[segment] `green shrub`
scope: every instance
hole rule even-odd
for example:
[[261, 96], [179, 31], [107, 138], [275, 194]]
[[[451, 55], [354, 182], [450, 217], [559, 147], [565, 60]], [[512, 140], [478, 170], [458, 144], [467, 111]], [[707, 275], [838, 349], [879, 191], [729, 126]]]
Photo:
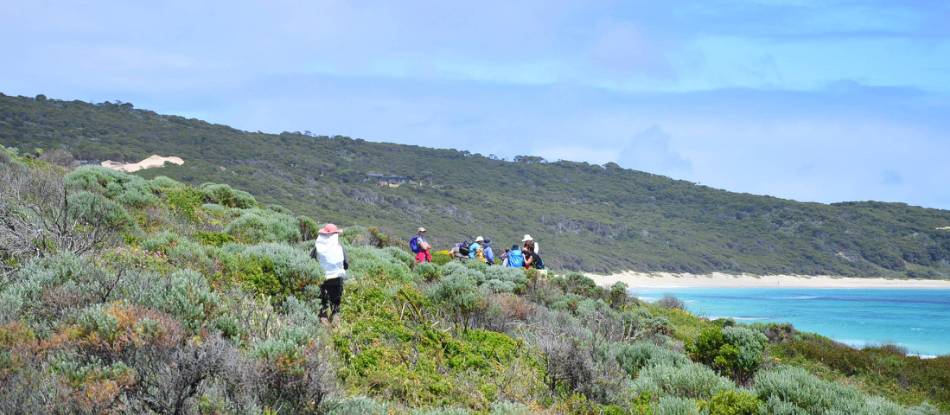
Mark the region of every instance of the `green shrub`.
[[204, 198], [204, 194], [196, 189], [185, 186], [178, 186], [161, 189], [162, 194], [167, 205], [173, 211], [191, 219], [197, 219], [197, 213], [203, 204]]
[[760, 372], [755, 379], [754, 390], [758, 397], [766, 402], [767, 410], [771, 413], [837, 414], [899, 414], [904, 413], [899, 406], [882, 399], [869, 397], [852, 387], [839, 383], [823, 381], [800, 368], [781, 366], [774, 369]]
[[759, 367], [764, 357], [765, 346], [768, 340], [762, 333], [743, 327], [733, 326], [722, 328], [714, 325], [703, 330], [695, 341], [689, 344], [688, 349], [692, 358], [716, 369], [719, 373], [727, 375], [739, 382], [744, 384], [748, 381]]
[[257, 203], [254, 197], [250, 194], [246, 192], [234, 189], [228, 185], [224, 184], [205, 183], [200, 186], [198, 190], [203, 194], [206, 202], [218, 204], [226, 207], [246, 209], [256, 207]]
[[433, 252], [432, 262], [438, 265], [444, 265], [449, 263], [453, 261], [452, 255], [447, 251], [440, 251]]
[[697, 401], [693, 399], [670, 396], [664, 396], [660, 398], [656, 408], [655, 415], [707, 415], [700, 411]]
[[184, 187], [185, 185], [177, 181], [166, 176], [157, 176], [148, 181], [154, 190], [155, 189], [161, 191], [180, 187]]
[[365, 246], [356, 246], [348, 249], [349, 262], [350, 268], [347, 272], [348, 277], [358, 278], [363, 277], [369, 277], [381, 279], [392, 279], [400, 281], [408, 282], [412, 280], [412, 275], [408, 266], [403, 261], [393, 257], [390, 252]]
[[295, 217], [284, 214], [260, 209], [250, 209], [245, 211], [225, 228], [225, 232], [237, 240], [246, 243], [275, 242], [295, 242], [300, 240], [300, 234]]
[[269, 210], [279, 213], [289, 215], [293, 215], [293, 212], [289, 209], [281, 205], [275, 204], [270, 204], [266, 206], [266, 209]]
[[67, 200], [70, 216], [82, 223], [95, 228], [99, 231], [120, 231], [129, 229], [134, 226], [134, 222], [126, 210], [119, 204], [99, 194], [86, 191], [80, 191], [69, 195]]
[[305, 216], [297, 216], [298, 229], [302, 240], [306, 241], [313, 240], [317, 238], [320, 227], [318, 223], [313, 219], [309, 217]]
[[436, 280], [440, 278], [441, 274], [441, 267], [433, 263], [420, 263], [415, 266], [414, 270], [415, 274], [421, 277], [424, 281], [431, 282]]
[[137, 303], [151, 307], [173, 316], [179, 320], [185, 328], [196, 334], [218, 315], [220, 299], [218, 295], [212, 291], [206, 279], [200, 274], [191, 270], [180, 270], [164, 278], [156, 278], [149, 290], [129, 294]]
[[510, 293], [515, 292], [522, 293], [528, 284], [528, 280], [523, 270], [518, 268], [498, 267], [493, 266], [485, 268], [484, 270], [481, 282], [488, 285], [488, 288], [495, 292], [506, 292]]
[[699, 406], [707, 415], [756, 415], [760, 414], [762, 407], [762, 402], [758, 400], [756, 396], [748, 392], [737, 390], [732, 391], [721, 391], [712, 396], [708, 401], [700, 401]]
[[661, 363], [641, 369], [638, 377], [632, 384], [631, 389], [634, 394], [650, 393], [654, 397], [673, 396], [696, 399], [708, 399], [719, 391], [735, 389], [735, 385], [727, 379], [721, 377], [705, 366], [696, 363], [680, 364]]
[[170, 264], [180, 268], [188, 268], [211, 275], [217, 272], [217, 265], [211, 248], [198, 244], [171, 232], [164, 231], [153, 235], [142, 242], [142, 247], [149, 251], [159, 253], [165, 256]]
[[490, 415], [530, 415], [532, 412], [531, 408], [521, 403], [504, 401], [492, 403], [490, 410]]
[[467, 273], [458, 272], [444, 276], [433, 288], [429, 296], [431, 301], [442, 306], [447, 312], [451, 314], [456, 325], [460, 328], [469, 328], [471, 315], [486, 305], [485, 300], [478, 288], [476, 279], [471, 272]]
[[689, 364], [690, 362], [687, 356], [683, 354], [657, 345], [646, 341], [640, 341], [628, 344], [619, 344], [613, 351], [614, 358], [620, 366], [632, 379], [637, 377], [639, 373], [643, 368], [661, 364], [673, 366], [681, 366]]
[[214, 232], [198, 231], [194, 236], [196, 240], [202, 244], [211, 246], [220, 247], [227, 243], [233, 242], [234, 240], [229, 234], [220, 232]]
[[271, 296], [276, 304], [282, 303], [285, 298], [292, 295], [303, 298], [314, 298], [323, 277], [323, 272], [318, 263], [309, 257], [308, 253], [293, 248], [285, 244], [265, 243], [249, 246], [230, 244], [223, 247], [226, 272], [257, 293]]
[[552, 283], [560, 287], [566, 293], [571, 293], [587, 297], [597, 297], [600, 291], [595, 282], [585, 275], [577, 272], [572, 272], [562, 277], [557, 277], [552, 279]]
[[327, 415], [387, 415], [389, 412], [390, 405], [384, 402], [380, 402], [368, 397], [360, 396], [336, 400], [328, 401], [323, 405], [323, 409]]
[[89, 191], [101, 194], [114, 201], [134, 207], [142, 207], [158, 204], [158, 199], [150, 182], [140, 177], [96, 166], [82, 166], [67, 174], [64, 179], [67, 186], [73, 189]]
[[411, 268], [415, 265], [415, 260], [412, 254], [405, 250], [401, 248], [393, 246], [384, 247], [384, 251], [388, 254], [394, 259], [402, 263]]

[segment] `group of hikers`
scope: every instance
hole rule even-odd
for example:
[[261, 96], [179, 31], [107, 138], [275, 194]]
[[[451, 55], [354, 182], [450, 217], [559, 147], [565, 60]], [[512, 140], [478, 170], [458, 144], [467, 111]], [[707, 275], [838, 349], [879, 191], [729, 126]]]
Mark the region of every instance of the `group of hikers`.
[[[544, 270], [544, 265], [540, 253], [539, 245], [529, 234], [525, 234], [522, 240], [522, 246], [514, 245], [510, 248], [506, 248], [500, 256], [496, 257], [490, 241], [481, 236], [476, 237], [474, 242], [470, 243], [466, 241], [455, 244], [449, 252], [453, 258], [464, 261], [474, 260], [491, 265], [495, 265], [497, 260], [500, 265], [507, 267]], [[409, 248], [415, 255], [416, 263], [432, 262], [431, 245], [425, 240], [426, 228], [420, 227], [417, 232], [409, 241]]]
[[[310, 253], [311, 258], [318, 261], [324, 272], [325, 279], [320, 288], [321, 309], [320, 314], [321, 321], [328, 323], [338, 313], [343, 293], [343, 281], [349, 266], [349, 259], [339, 239], [342, 229], [331, 223], [327, 223], [318, 232], [318, 236]], [[544, 270], [544, 265], [539, 252], [539, 244], [527, 233], [523, 238], [522, 246], [514, 245], [496, 258], [490, 241], [479, 235], [472, 243], [464, 242], [456, 244], [450, 251], [454, 258], [463, 261], [478, 261], [494, 266], [498, 259], [499, 265], [507, 267]], [[414, 254], [416, 263], [432, 262], [432, 245], [425, 240], [426, 229], [421, 226], [409, 241], [409, 248]]]

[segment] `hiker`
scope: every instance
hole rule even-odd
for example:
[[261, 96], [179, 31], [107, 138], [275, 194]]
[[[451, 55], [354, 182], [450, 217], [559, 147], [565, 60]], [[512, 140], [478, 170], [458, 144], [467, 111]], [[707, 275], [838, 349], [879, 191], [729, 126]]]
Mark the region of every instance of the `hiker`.
[[451, 248], [450, 253], [454, 259], [464, 260], [468, 259], [469, 251], [469, 244], [466, 240], [460, 243], [457, 243]]
[[432, 262], [431, 246], [424, 238], [426, 230], [423, 226], [417, 229], [417, 234], [410, 239], [409, 243], [410, 249], [415, 255], [415, 263]]
[[529, 244], [526, 243], [525, 248], [522, 252], [524, 259], [524, 267], [527, 269], [531, 269], [544, 270], [544, 265], [541, 256], [536, 253]]
[[517, 245], [513, 245], [508, 252], [507, 260], [507, 266], [511, 268], [522, 268], [524, 265], [524, 257], [522, 252]]
[[533, 247], [533, 251], [537, 254], [540, 254], [539, 245], [531, 236], [530, 234], [525, 234], [522, 241], [525, 245], [526, 244], [530, 241]]
[[490, 240], [484, 240], [483, 251], [485, 261], [489, 266], [494, 265], [495, 261], [495, 256], [492, 249]]
[[322, 322], [327, 323], [334, 319], [339, 310], [343, 292], [343, 281], [349, 265], [347, 255], [339, 240], [340, 228], [329, 222], [318, 231], [318, 237], [311, 252], [311, 257], [317, 260], [324, 271], [325, 279], [320, 288], [321, 307], [319, 315]]
[[485, 240], [482, 236], [478, 236], [474, 242], [469, 247], [469, 254], [468, 252], [469, 259], [478, 259], [482, 262], [485, 262], [485, 259], [483, 245]]

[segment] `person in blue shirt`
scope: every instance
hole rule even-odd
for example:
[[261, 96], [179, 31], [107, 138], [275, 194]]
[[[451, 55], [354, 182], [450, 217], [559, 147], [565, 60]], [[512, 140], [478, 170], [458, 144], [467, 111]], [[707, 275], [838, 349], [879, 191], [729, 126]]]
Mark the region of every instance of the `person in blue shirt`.
[[484, 239], [482, 236], [478, 236], [475, 241], [469, 247], [469, 259], [478, 259], [484, 262], [484, 248], [483, 250]]
[[507, 266], [513, 268], [524, 268], [524, 256], [521, 250], [517, 245], [513, 245], [511, 249], [509, 250], [507, 260]]

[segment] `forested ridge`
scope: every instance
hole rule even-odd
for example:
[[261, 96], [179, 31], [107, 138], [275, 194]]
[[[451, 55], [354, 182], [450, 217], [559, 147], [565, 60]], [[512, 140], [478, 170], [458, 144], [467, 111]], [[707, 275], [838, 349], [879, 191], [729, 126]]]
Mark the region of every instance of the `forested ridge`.
[[23, 153], [63, 150], [83, 164], [109, 160], [135, 162], [153, 154], [182, 157], [186, 164], [143, 171], [140, 175], [147, 178], [163, 175], [191, 184], [207, 182], [227, 183], [255, 194], [264, 203], [280, 203], [296, 212], [343, 224], [373, 224], [392, 235], [406, 239], [417, 226], [426, 226], [437, 247], [482, 235], [496, 241], [496, 250], [519, 240], [528, 232], [542, 244], [546, 264], [554, 268], [606, 272], [632, 269], [648, 271], [781, 273], [940, 278], [950, 278], [950, 231], [939, 229], [950, 225], [950, 211], [915, 207], [897, 203], [857, 202], [833, 204], [803, 203], [771, 197], [728, 192], [617, 166], [547, 160], [523, 155], [510, 162], [466, 152], [299, 133], [270, 134], [242, 131], [197, 120], [158, 114], [121, 103], [90, 103], [26, 97], [0, 96], [0, 144], [17, 148]]

